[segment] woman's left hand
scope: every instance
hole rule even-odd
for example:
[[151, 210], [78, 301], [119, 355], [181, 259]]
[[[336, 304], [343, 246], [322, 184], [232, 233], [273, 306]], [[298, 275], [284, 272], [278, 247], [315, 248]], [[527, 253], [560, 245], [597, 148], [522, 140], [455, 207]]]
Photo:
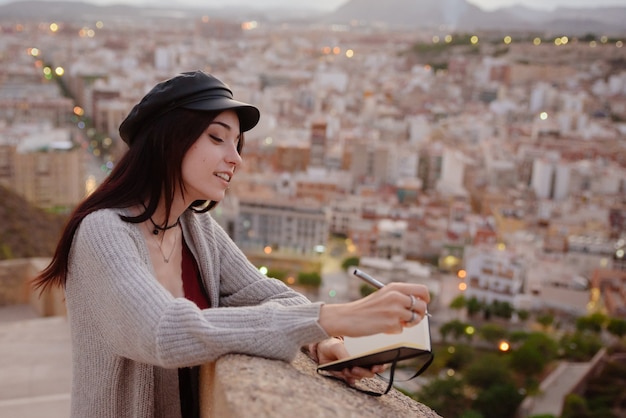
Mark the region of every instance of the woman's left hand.
[[[342, 340], [336, 337], [332, 337], [318, 343], [316, 347], [318, 364], [320, 365], [345, 358], [349, 356]], [[387, 367], [383, 365], [377, 365], [369, 369], [357, 367], [343, 369], [342, 371], [332, 372], [332, 374], [344, 380], [350, 385], [354, 385], [356, 381], [365, 378], [370, 378], [375, 376], [375, 374], [383, 372]]]

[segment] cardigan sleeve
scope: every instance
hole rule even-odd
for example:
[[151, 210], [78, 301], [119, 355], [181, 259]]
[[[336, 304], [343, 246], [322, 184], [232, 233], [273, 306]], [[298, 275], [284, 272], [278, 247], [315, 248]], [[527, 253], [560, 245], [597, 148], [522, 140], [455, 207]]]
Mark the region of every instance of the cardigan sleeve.
[[290, 361], [304, 344], [323, 339], [327, 336], [318, 323], [320, 305], [311, 303], [286, 306], [274, 303], [242, 307], [226, 307], [201, 310], [193, 303], [183, 298], [174, 298], [155, 278], [143, 236], [137, 226], [122, 221], [115, 210], [102, 210], [88, 215], [82, 222], [75, 236], [70, 256], [66, 295], [69, 305], [87, 306], [80, 312], [88, 312], [90, 317], [81, 320], [85, 327], [95, 328], [105, 347], [119, 355], [133, 360], [165, 367], [184, 367], [211, 361], [226, 353], [240, 353]]

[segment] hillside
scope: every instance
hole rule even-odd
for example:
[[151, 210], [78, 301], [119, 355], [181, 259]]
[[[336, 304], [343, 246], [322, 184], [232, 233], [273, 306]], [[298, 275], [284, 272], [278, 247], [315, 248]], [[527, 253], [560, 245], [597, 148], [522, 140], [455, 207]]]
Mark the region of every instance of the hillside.
[[65, 216], [53, 215], [31, 205], [24, 199], [4, 186], [0, 186], [0, 260], [13, 258], [40, 257], [52, 256], [65, 221]]
[[93, 21], [95, 16], [112, 21], [149, 21], [155, 24], [163, 24], [164, 19], [171, 23], [186, 25], [189, 19], [194, 20], [209, 13], [214, 18], [229, 20], [256, 20], [264, 23], [286, 21], [350, 25], [354, 22], [375, 24], [390, 28], [428, 29], [462, 32], [478, 30], [540, 32], [555, 34], [583, 35], [589, 33], [594, 33], [612, 36], [623, 36], [626, 30], [623, 23], [626, 19], [626, 6], [588, 8], [560, 7], [550, 11], [535, 9], [518, 5], [500, 8], [490, 11], [484, 10], [465, 0], [390, 0], [383, 2], [376, 0], [348, 0], [336, 9], [329, 12], [314, 9], [313, 4], [295, 4], [285, 7], [247, 7], [243, 6], [213, 7], [209, 5], [192, 6], [177, 2], [157, 1], [148, 6], [139, 7], [127, 4], [98, 5], [91, 1], [53, 1], [27, 0], [4, 3], [0, 0], [0, 21], [29, 20], [60, 20], [82, 24]]
[[491, 30], [540, 31], [572, 33], [581, 33], [594, 32], [606, 34], [624, 34], [625, 7], [612, 7], [579, 9], [575, 8], [558, 8], [552, 11], [537, 10], [521, 6], [504, 7], [491, 11], [485, 11], [465, 0], [422, 0], [418, 3], [414, 0], [389, 0], [385, 2], [374, 0], [350, 0], [324, 18], [326, 22], [345, 23], [353, 21], [368, 22], [412, 28], [446, 28], [458, 31]]

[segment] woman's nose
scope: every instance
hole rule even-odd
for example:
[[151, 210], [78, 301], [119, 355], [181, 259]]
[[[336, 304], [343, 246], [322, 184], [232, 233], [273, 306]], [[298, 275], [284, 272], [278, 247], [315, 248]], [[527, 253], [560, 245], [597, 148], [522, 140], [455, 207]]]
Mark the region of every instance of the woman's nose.
[[227, 155], [226, 158], [227, 162], [236, 166], [240, 165], [242, 162], [242, 158], [237, 149], [235, 145], [230, 151]]

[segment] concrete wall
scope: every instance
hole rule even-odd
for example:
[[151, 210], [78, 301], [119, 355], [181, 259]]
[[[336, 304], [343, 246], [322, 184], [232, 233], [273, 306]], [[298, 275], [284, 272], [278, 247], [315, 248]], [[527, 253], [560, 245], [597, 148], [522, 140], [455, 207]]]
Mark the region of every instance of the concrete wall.
[[[226, 355], [214, 363], [203, 365], [201, 371], [201, 418], [236, 418], [259, 417], [286, 418], [301, 417], [410, 418], [442, 418], [432, 410], [394, 389], [381, 397], [374, 397], [359, 392], [336, 380], [326, 378], [316, 372], [316, 365], [306, 354], [300, 353], [292, 363], [236, 354]], [[33, 290], [29, 283], [36, 274], [47, 266], [49, 259], [20, 259], [0, 262], [0, 306], [14, 304], [30, 304], [40, 316], [66, 316], [62, 290], [56, 288], [41, 295]], [[362, 380], [358, 385], [365, 390], [383, 392], [388, 384], [381, 379], [376, 378]], [[69, 344], [69, 331], [67, 322], [63, 322], [65, 344]], [[44, 335], [45, 331], [30, 330], [36, 335]], [[36, 354], [39, 360], [47, 356], [43, 354]], [[69, 370], [71, 365], [65, 364], [62, 369]], [[42, 327], [47, 328], [46, 322], [41, 322]], [[69, 347], [61, 352], [71, 352]], [[40, 324], [31, 320], [28, 324]], [[63, 401], [69, 402], [69, 396]]]
[[[375, 397], [361, 393], [336, 380], [326, 378], [316, 372], [316, 364], [307, 356], [301, 352], [292, 363], [234, 354], [222, 357], [217, 362], [202, 366], [200, 379], [201, 395], [201, 418], [216, 418], [227, 417], [232, 418], [265, 417], [280, 418], [305, 417], [404, 418], [441, 418], [438, 414], [395, 389], [380, 397]], [[387, 383], [379, 378], [365, 379], [358, 383], [359, 387], [366, 390], [381, 392], [385, 390]]]
[[42, 293], [33, 290], [31, 282], [34, 277], [48, 265], [50, 259], [44, 258], [30, 258], [26, 259], [16, 259], [0, 261], [0, 307], [4, 306], [24, 304], [30, 304], [41, 317], [49, 316], [66, 315], [66, 310], [64, 300], [63, 290], [58, 288], [50, 289]]

